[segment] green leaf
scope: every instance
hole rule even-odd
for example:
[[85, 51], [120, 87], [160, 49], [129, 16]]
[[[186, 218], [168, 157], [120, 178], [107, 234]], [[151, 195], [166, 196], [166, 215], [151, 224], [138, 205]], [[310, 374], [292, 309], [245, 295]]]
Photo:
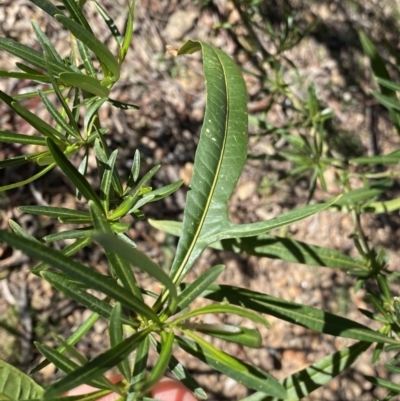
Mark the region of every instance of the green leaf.
[[107, 277], [98, 273], [66, 256], [61, 253], [34, 241], [29, 240], [0, 229], [0, 238], [11, 246], [21, 250], [29, 256], [43, 261], [60, 270], [70, 276], [86, 284], [88, 288], [96, 289], [113, 299], [120, 302], [131, 310], [144, 316], [151, 320], [158, 322], [158, 316], [146, 304], [137, 301], [137, 299], [131, 296], [131, 293]]
[[372, 330], [365, 326], [360, 324], [353, 320], [341, 317], [322, 310], [274, 297], [268, 295], [245, 289], [232, 286], [220, 285], [213, 284], [203, 293], [203, 297], [219, 302], [228, 302], [233, 305], [238, 305], [262, 313], [268, 314], [289, 322], [315, 331], [340, 337], [355, 339], [360, 341], [393, 344], [400, 345], [399, 341]]
[[49, 243], [57, 241], [61, 241], [65, 240], [74, 239], [89, 238], [93, 233], [95, 231], [89, 228], [83, 228], [81, 229], [71, 230], [67, 230], [52, 234], [47, 235], [43, 237], [43, 241]]
[[69, 19], [62, 15], [57, 15], [56, 18], [66, 28], [78, 39], [82, 41], [97, 57], [102, 64], [112, 73], [114, 80], [118, 79], [120, 75], [120, 68], [118, 62], [114, 56], [107, 47], [90, 32], [84, 28], [78, 23]]
[[198, 147], [196, 153], [193, 175], [186, 203], [182, 233], [170, 274], [175, 283], [181, 281], [197, 257], [208, 244], [205, 239], [218, 227], [218, 231], [222, 232], [232, 224], [228, 218], [227, 203], [232, 193], [244, 165], [247, 153], [247, 97], [245, 84], [239, 69], [228, 56], [221, 51], [203, 43], [189, 41], [179, 50], [179, 54], [192, 53], [199, 50], [203, 51], [204, 71], [207, 92], [206, 97], [206, 110]]
[[[297, 401], [303, 399], [312, 392], [328, 383], [335, 377], [349, 368], [359, 356], [363, 354], [369, 347], [371, 343], [359, 342], [349, 347], [322, 358], [314, 364], [280, 381], [286, 390], [287, 394], [284, 401]], [[271, 397], [261, 392], [257, 392], [241, 400], [242, 401], [277, 401], [281, 399]]]
[[64, 378], [54, 384], [47, 389], [45, 393], [45, 399], [57, 396], [104, 373], [111, 368], [115, 366], [127, 357], [132, 352], [136, 349], [143, 340], [150, 333], [147, 329], [136, 333], [119, 344], [100, 355], [96, 357], [85, 365], [75, 370]]
[[79, 40], [77, 40], [77, 42], [79, 53], [86, 71], [87, 75], [91, 77], [96, 78], [96, 71], [91, 58], [88, 48]]
[[362, 157], [354, 158], [349, 160], [349, 163], [354, 164], [363, 165], [370, 164], [374, 165], [375, 164], [399, 164], [400, 160], [400, 154], [397, 152], [392, 152], [392, 153], [385, 155], [374, 156]]
[[169, 301], [170, 308], [172, 311], [176, 307], [177, 299], [177, 291], [174, 285], [164, 271], [146, 255], [138, 250], [133, 248], [113, 235], [102, 234], [94, 235], [94, 239], [100, 243], [105, 249], [114, 252], [127, 261], [153, 277], [165, 286], [168, 290], [170, 294]]
[[[366, 269], [366, 263], [360, 259], [355, 259], [329, 248], [321, 247], [307, 244], [307, 243], [286, 238], [266, 234], [255, 237], [228, 239], [211, 244], [212, 248], [220, 250], [228, 250], [237, 253], [243, 253], [256, 256], [282, 260], [290, 262], [299, 263], [316, 266], [322, 266], [345, 269]], [[155, 221], [150, 219], [150, 224], [155, 227], [169, 234], [180, 236], [181, 234], [182, 223], [174, 221]], [[395, 206], [400, 207], [400, 200], [392, 200], [393, 206], [388, 205], [391, 209]]]
[[20, 206], [18, 209], [23, 212], [37, 215], [41, 215], [51, 217], [63, 219], [64, 218], [90, 218], [90, 214], [87, 212], [71, 209], [59, 207], [45, 206], [41, 206], [34, 205], [30, 206]]
[[227, 205], [245, 163], [247, 152], [247, 99], [245, 83], [238, 68], [229, 57], [219, 50], [200, 42], [189, 41], [179, 50], [179, 54], [192, 53], [199, 50], [203, 51], [204, 71], [207, 92], [205, 117], [195, 158], [194, 169], [186, 204], [182, 232], [170, 274], [174, 283], [179, 283], [205, 248], [220, 239], [255, 236], [305, 218], [326, 208], [330, 204], [309, 206], [292, 211], [269, 221], [247, 224], [234, 224], [229, 220]]
[[9, 71], [0, 70], [0, 77], [11, 78], [15, 78], [25, 80], [30, 80], [39, 82], [44, 83], [49, 83], [50, 81], [49, 77], [38, 72], [35, 72], [35, 74], [29, 73], [25, 73]]
[[101, 182], [100, 191], [101, 200], [103, 205], [103, 208], [108, 214], [110, 197], [110, 192], [115, 163], [118, 152], [117, 148], [111, 154], [107, 163], [108, 168], [104, 172]]
[[[143, 298], [134, 275], [131, 268], [127, 262], [119, 252], [115, 252], [111, 247], [105, 250], [107, 258], [110, 264], [110, 269], [113, 273], [121, 282], [123, 286], [135, 296], [138, 300], [143, 301]], [[104, 217], [90, 200], [89, 206], [96, 230], [107, 234], [113, 236], [111, 229]]]
[[217, 313], [223, 313], [234, 314], [246, 318], [262, 325], [268, 328], [272, 328], [269, 322], [259, 314], [247, 309], [240, 307], [236, 305], [230, 305], [225, 303], [223, 304], [218, 304], [208, 305], [204, 307], [199, 308], [184, 314], [175, 320], [174, 323], [178, 323], [187, 319], [200, 315], [204, 314]]
[[[107, 302], [103, 301], [87, 292], [78, 285], [74, 284], [71, 280], [69, 280], [63, 275], [55, 272], [43, 271], [40, 275], [59, 291], [63, 293], [81, 305], [109, 320], [113, 309]], [[123, 316], [124, 324], [128, 325], [132, 325], [134, 322]]]
[[36, 383], [28, 376], [23, 372], [2, 360], [0, 360], [0, 399], [16, 401], [37, 398], [41, 398], [44, 391], [43, 388]]
[[108, 103], [117, 108], [124, 110], [130, 110], [134, 109], [136, 110], [140, 109], [140, 106], [133, 104], [128, 103], [119, 101], [114, 99], [108, 98], [107, 101]]
[[50, 151], [54, 159], [59, 167], [70, 181], [74, 184], [79, 191], [87, 200], [92, 200], [102, 211], [102, 206], [101, 202], [99, 198], [94, 191], [91, 186], [85, 178], [72, 164], [65, 156], [64, 154], [58, 147], [51, 139], [47, 139], [47, 144]]
[[56, 16], [54, 15], [60, 14], [62, 13], [60, 9], [52, 4], [50, 1], [46, 0], [29, 0], [30, 2], [34, 4], [40, 8], [48, 14], [54, 18]]
[[107, 98], [111, 90], [106, 87], [101, 85], [100, 81], [97, 78], [87, 75], [70, 72], [60, 73], [60, 79], [66, 87], [67, 86], [74, 87], [82, 89], [82, 90], [103, 98]]
[[73, 20], [78, 23], [88, 31], [92, 33], [90, 26], [80, 8], [75, 0], [61, 0], [64, 5], [70, 14], [70, 15], [72, 19]]
[[394, 82], [388, 79], [386, 79], [382, 78], [378, 76], [377, 75], [376, 80], [380, 85], [392, 90], [393, 91], [400, 91], [400, 84]]
[[[32, 48], [19, 43], [11, 39], [4, 38], [0, 37], [0, 48], [27, 62], [40, 69], [43, 69], [45, 65], [45, 61], [41, 52], [32, 49]], [[71, 72], [71, 68], [64, 64], [58, 63], [53, 60], [49, 60], [49, 64], [54, 74], [58, 74], [62, 72]]]
[[[116, 346], [124, 340], [123, 334], [122, 323], [122, 312], [121, 305], [118, 301], [112, 309], [110, 320], [109, 329], [110, 343], [111, 347]], [[130, 366], [127, 359], [123, 359], [118, 365], [119, 371], [122, 373], [126, 380], [130, 380], [131, 376]]]
[[260, 333], [255, 329], [250, 329], [248, 328], [223, 324], [213, 324], [185, 323], [181, 326], [187, 329], [194, 330], [226, 341], [233, 342], [246, 346], [254, 348], [260, 348], [262, 344], [262, 339]]
[[18, 224], [12, 220], [10, 218], [9, 223], [9, 224], [13, 231], [17, 234], [25, 238], [29, 239], [33, 241], [38, 241], [36, 242], [41, 243], [38, 240], [25, 230]]
[[[59, 369], [66, 373], [72, 373], [80, 366], [74, 362], [70, 359], [59, 352], [46, 345], [35, 342], [35, 346], [44, 357], [52, 363]], [[86, 382], [86, 384], [102, 389], [108, 389], [118, 391], [118, 387], [113, 385], [104, 377], [100, 379], [94, 379]], [[70, 347], [67, 343], [65, 347]]]
[[80, 139], [80, 134], [79, 130], [76, 130], [74, 126], [72, 126], [70, 122], [67, 122], [65, 118], [63, 116], [56, 108], [52, 102], [47, 98], [41, 90], [38, 90], [38, 93], [44, 105], [54, 120], [61, 128], [63, 130], [70, 135], [78, 139]]
[[104, 8], [96, 1], [93, 1], [94, 4], [99, 14], [105, 22], [111, 33], [114, 38], [119, 46], [122, 40], [122, 36], [119, 31], [114, 21]]
[[140, 152], [136, 149], [134, 156], [134, 158], [132, 162], [131, 170], [127, 183], [127, 190], [129, 191], [133, 186], [135, 182], [136, 182], [140, 172]]
[[365, 375], [364, 374], [364, 378], [375, 385], [376, 386], [382, 387], [388, 390], [396, 393], [400, 393], [400, 384], [395, 383], [387, 380], [376, 377]]
[[[169, 366], [168, 366], [174, 376], [180, 381], [200, 399], [207, 399], [207, 395], [205, 392], [191, 375], [184, 365], [179, 362], [172, 354], [170, 359]], [[161, 353], [161, 345], [153, 336], [149, 336], [153, 346], [157, 349], [157, 352]], [[129, 399], [126, 401], [130, 401]]]
[[182, 310], [192, 303], [196, 299], [200, 296], [201, 293], [209, 287], [218, 277], [225, 269], [225, 265], [217, 265], [210, 268], [185, 288], [185, 290], [179, 295], [178, 300], [178, 309]]
[[154, 197], [148, 202], [155, 202], [165, 198], [173, 193], [178, 189], [180, 188], [184, 181], [180, 180], [176, 182], [150, 192], [150, 193], [146, 195], [151, 195]]
[[46, 142], [44, 138], [39, 137], [35, 136], [16, 133], [8, 131], [4, 131], [0, 130], [0, 142], [10, 143], [27, 144], [46, 146]]
[[126, 401], [136, 401], [140, 395], [135, 389], [135, 385], [141, 381], [146, 378], [146, 369], [149, 351], [149, 338], [151, 338], [151, 334], [145, 338], [141, 343], [137, 349], [136, 352], [134, 364], [133, 373], [129, 383], [129, 387], [126, 399]]
[[210, 366], [247, 387], [251, 389], [282, 398], [285, 398], [286, 393], [284, 387], [274, 378], [265, 372], [251, 365], [247, 364], [236, 358], [216, 348], [210, 343], [200, 337], [189, 331], [185, 330], [184, 333], [195, 341], [180, 337], [176, 337], [178, 345], [184, 350], [194, 356], [206, 363]]
[[134, 16], [135, 6], [135, 1], [131, 1], [129, 9], [125, 32], [119, 55], [119, 60], [120, 64], [123, 62], [126, 56], [132, 39], [133, 33]]
[[[71, 336], [67, 339], [66, 343], [71, 346], [75, 345], [79, 340], [83, 338], [86, 333], [90, 330], [98, 319], [101, 316], [95, 313], [92, 313], [87, 320], [78, 327]], [[50, 362], [46, 359], [43, 361], [33, 369], [32, 368], [31, 374], [35, 373], [46, 367]], [[58, 352], [63, 353], [66, 351], [66, 346], [62, 345], [56, 349]]]
[[31, 24], [38, 40], [40, 44], [44, 51], [48, 50], [48, 54], [51, 59], [60, 64], [64, 63], [61, 57], [56, 50], [49, 39], [40, 28], [36, 21], [32, 20]]
[[[390, 80], [390, 76], [386, 68], [385, 63], [381, 57], [380, 57], [376, 48], [372, 42], [362, 30], [358, 31], [359, 38], [363, 48], [364, 52], [369, 59], [373, 73], [377, 77], [382, 78], [385, 80]], [[397, 96], [395, 91], [380, 84], [380, 89], [383, 96], [393, 99], [393, 101], [397, 101]], [[396, 128], [398, 133], [400, 133], [400, 115], [394, 111], [389, 108], [389, 113], [393, 123]]]
[[131, 194], [129, 194], [119, 206], [109, 217], [110, 220], [118, 219], [128, 214], [129, 210], [131, 210], [137, 201], [137, 200], [141, 193], [142, 189], [146, 184], [154, 175], [158, 171], [160, 167], [159, 165], [155, 166], [148, 172], [145, 175], [139, 182]]
[[[0, 187], [0, 192], [6, 191], [12, 189], [20, 187], [30, 183], [41, 177], [49, 171], [54, 167], [55, 167], [55, 164], [51, 164], [45, 168], [38, 173], [32, 176], [25, 180], [20, 181], [16, 183], [10, 184]], [[0, 168], [2, 168], [1, 164]]]
[[160, 352], [156, 362], [151, 370], [150, 374], [143, 382], [139, 382], [135, 387], [136, 390], [144, 393], [155, 385], [162, 377], [164, 375], [170, 360], [172, 354], [172, 350], [175, 337], [173, 330], [170, 330], [168, 333], [164, 331], [161, 332], [161, 343]]
[[90, 128], [96, 118], [98, 118], [96, 114], [99, 109], [107, 100], [107, 99], [103, 97], [92, 102], [87, 109], [84, 118], [84, 131], [87, 137], [91, 132], [91, 128]]
[[257, 237], [253, 237], [237, 239], [228, 239], [211, 245], [213, 248], [232, 251], [238, 253], [243, 253], [260, 257], [264, 257], [315, 266], [323, 266], [342, 269], [367, 269], [366, 261], [359, 259], [355, 259], [329, 248], [310, 245], [304, 242], [293, 240], [289, 238], [285, 238], [267, 235], [261, 235]]
[[378, 101], [380, 103], [384, 106], [389, 109], [389, 113], [391, 114], [395, 114], [395, 113], [392, 109], [399, 111], [400, 109], [400, 102], [397, 97], [397, 95], [395, 98], [390, 96], [384, 95], [372, 90], [371, 89], [371, 93]]
[[4, 101], [14, 112], [20, 116], [32, 126], [42, 134], [53, 139], [53, 140], [57, 142], [64, 141], [64, 139], [59, 132], [40, 118], [33, 113], [28, 110], [15, 101], [12, 97], [8, 96], [7, 94], [0, 90], [0, 100]]

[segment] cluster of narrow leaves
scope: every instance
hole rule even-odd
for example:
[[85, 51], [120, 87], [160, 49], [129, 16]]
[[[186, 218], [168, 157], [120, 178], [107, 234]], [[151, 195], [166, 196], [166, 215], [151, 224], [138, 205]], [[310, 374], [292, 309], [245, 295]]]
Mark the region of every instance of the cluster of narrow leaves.
[[[385, 330], [375, 331], [348, 319], [310, 307], [241, 288], [213, 284], [225, 268], [221, 265], [212, 266], [193, 282], [185, 282], [185, 277], [205, 248], [209, 247], [315, 265], [344, 269], [368, 276], [373, 268], [367, 258], [356, 260], [336, 251], [266, 234], [272, 230], [305, 218], [343, 201], [336, 199], [294, 210], [270, 220], [249, 224], [234, 224], [229, 219], [227, 205], [245, 163], [247, 154], [247, 97], [245, 84], [239, 69], [230, 58], [221, 51], [204, 43], [189, 41], [179, 49], [178, 55], [202, 51], [206, 86], [206, 110], [182, 223], [165, 221], [150, 221], [153, 226], [180, 237], [174, 259], [168, 273], [138, 249], [127, 234], [131, 224], [120, 221], [127, 216], [136, 219], [145, 217], [139, 210], [144, 204], [162, 199], [180, 187], [181, 181], [157, 190], [145, 186], [159, 167], [153, 168], [139, 180], [140, 156], [136, 153], [127, 182], [123, 183], [117, 169], [117, 150], [111, 151], [104, 138], [107, 130], [101, 127], [97, 112], [106, 101], [117, 107], [127, 108], [132, 106], [108, 98], [113, 85], [117, 81], [132, 35], [134, 5], [130, 3], [125, 34], [121, 35], [108, 14], [94, 1], [118, 45], [117, 57], [94, 35], [79, 4], [72, 0], [63, 0], [59, 7], [48, 0], [31, 0], [69, 31], [74, 45], [70, 58], [62, 59], [40, 28], [32, 25], [43, 52], [35, 51], [10, 39], [0, 38], [0, 48], [21, 58], [26, 64], [16, 63], [21, 72], [0, 71], [0, 76], [32, 80], [48, 87], [28, 94], [12, 96], [0, 92], [0, 99], [32, 126], [40, 136], [32, 136], [0, 131], [0, 141], [47, 146], [46, 151], [15, 157], [1, 162], [0, 169], [31, 162], [46, 167], [28, 180], [6, 186], [3, 190], [26, 184], [57, 166], [76, 188], [78, 198], [87, 200], [87, 210], [80, 211], [71, 209], [39, 206], [22, 206], [21, 211], [57, 218], [61, 223], [74, 224], [78, 228], [36, 239], [14, 222], [9, 222], [14, 232], [0, 231], [0, 240], [42, 262], [31, 271], [52, 284], [55, 288], [91, 311], [91, 316], [67, 339], [58, 338], [58, 349], [36, 342], [37, 348], [45, 359], [34, 369], [35, 373], [51, 362], [66, 375], [44, 390], [24, 374], [1, 361], [0, 398], [19, 400], [93, 400], [114, 391], [127, 400], [146, 399], [149, 389], [168, 371], [187, 386], [198, 398], [206, 398], [206, 393], [196, 382], [185, 367], [173, 354], [173, 347], [177, 346], [255, 392], [245, 400], [300, 399], [345, 370], [373, 343], [399, 350], [400, 343], [391, 335], [397, 323], [393, 320]], [[357, 340], [355, 344], [332, 354], [280, 382], [264, 371], [220, 350], [203, 338], [203, 334], [251, 347], [262, 347], [259, 329], [223, 324], [206, 324], [198, 321], [199, 316], [218, 313], [234, 314], [266, 327], [271, 327], [263, 314], [271, 315], [318, 332]], [[100, 317], [107, 320], [111, 348], [89, 361], [73, 347], [91, 328]], [[101, 274], [73, 259], [72, 255], [93, 241], [101, 245], [108, 260], [109, 274]], [[44, 122], [20, 104], [23, 98], [39, 96], [55, 124]], [[156, 279], [163, 288], [161, 294], [153, 293], [137, 282], [132, 266]], [[85, 177], [90, 152], [94, 152], [99, 173], [100, 192], [95, 191]], [[100, 389], [91, 396], [66, 397], [61, 394], [83, 383]], [[104, 374], [115, 366], [124, 379], [118, 384], [111, 383]], [[157, 363], [146, 373], [150, 346], [159, 354]], [[44, 243], [72, 239], [72, 244], [58, 251]], [[191, 303], [199, 297], [214, 302], [193, 310]], [[79, 169], [69, 159], [78, 157], [84, 150]], [[60, 103], [58, 108], [47, 98], [53, 93]]]

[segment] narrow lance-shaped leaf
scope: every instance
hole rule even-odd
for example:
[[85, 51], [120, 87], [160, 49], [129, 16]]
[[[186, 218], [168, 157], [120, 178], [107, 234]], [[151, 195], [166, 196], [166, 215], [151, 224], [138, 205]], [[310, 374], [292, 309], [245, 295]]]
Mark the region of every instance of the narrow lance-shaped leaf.
[[259, 314], [255, 313], [251, 310], [240, 307], [236, 305], [232, 305], [224, 303], [222, 304], [218, 304], [208, 305], [204, 307], [199, 308], [184, 314], [175, 320], [174, 323], [177, 323], [196, 316], [204, 314], [217, 313], [221, 313], [234, 314], [239, 316], [244, 317], [257, 323], [261, 324], [269, 329], [271, 327], [270, 323], [263, 317]]
[[114, 81], [118, 79], [120, 75], [120, 68], [116, 59], [109, 49], [98, 39], [90, 32], [83, 27], [77, 22], [73, 21], [66, 17], [61, 15], [57, 15], [56, 19], [66, 27], [74, 36], [80, 40], [96, 55], [99, 60], [112, 74]]
[[37, 116], [33, 113], [28, 110], [17, 102], [10, 96], [0, 90], [0, 100], [4, 101], [12, 110], [26, 121], [33, 127], [43, 135], [52, 139], [57, 142], [62, 142], [65, 140], [60, 133], [55, 129]]
[[[135, 295], [137, 299], [143, 301], [143, 298], [131, 268], [122, 255], [111, 247], [105, 248], [105, 252], [110, 265], [110, 271], [121, 281], [122, 285], [134, 295]], [[89, 207], [97, 234], [102, 233], [106, 233], [109, 237], [114, 237], [111, 228], [105, 218], [92, 202], [89, 200]]]
[[103, 97], [107, 97], [111, 90], [106, 87], [101, 85], [100, 81], [96, 78], [89, 75], [80, 74], [73, 72], [66, 72], [60, 74], [60, 79], [65, 86], [76, 87], [88, 92], [97, 96]]
[[107, 250], [113, 251], [128, 262], [132, 264], [156, 279], [169, 291], [170, 296], [168, 302], [172, 311], [175, 308], [177, 303], [177, 292], [176, 288], [166, 273], [154, 262], [146, 255], [138, 250], [133, 248], [115, 236], [108, 234], [98, 234], [93, 237], [97, 241]]
[[89, 52], [88, 48], [79, 40], [77, 40], [78, 50], [87, 74], [87, 75], [95, 78], [96, 76], [96, 71], [91, 58]]
[[125, 34], [123, 40], [120, 51], [119, 57], [119, 61], [121, 64], [124, 60], [127, 54], [131, 41], [133, 33], [134, 14], [135, 6], [135, 1], [133, 0], [130, 4], [128, 16], [126, 24]]
[[[205, 392], [191, 375], [184, 365], [179, 362], [173, 355], [171, 355], [169, 364], [169, 368], [174, 376], [180, 381], [189, 389], [200, 399], [207, 399], [207, 395]], [[149, 336], [151, 341], [153, 345], [157, 350], [157, 352], [161, 352], [161, 345], [153, 336]], [[128, 398], [127, 401], [133, 401]]]
[[38, 90], [38, 93], [44, 105], [48, 111], [51, 116], [58, 125], [63, 130], [68, 134], [73, 136], [74, 137], [79, 139], [80, 137], [80, 133], [73, 128], [70, 123], [66, 121], [62, 114], [58, 111], [54, 105], [41, 90]]
[[18, 209], [23, 212], [37, 215], [41, 215], [50, 217], [59, 218], [84, 218], [90, 217], [89, 213], [82, 211], [60, 207], [45, 206], [37, 205], [32, 205], [30, 206], [20, 206]]
[[92, 33], [90, 26], [78, 4], [75, 0], [61, 0], [64, 5], [69, 12], [72, 19], [81, 25], [88, 31]]
[[185, 322], [182, 326], [183, 328], [192, 330], [200, 332], [229, 342], [233, 342], [249, 347], [260, 348], [262, 343], [262, 339], [259, 331], [255, 329], [251, 329], [239, 326], [235, 326], [223, 324], [215, 324], [189, 323]]
[[149, 351], [149, 338], [151, 338], [151, 334], [144, 339], [136, 350], [133, 371], [129, 384], [130, 384], [126, 398], [126, 401], [136, 401], [139, 396], [139, 392], [135, 390], [135, 385], [145, 379], [146, 375], [146, 370], [147, 362]]
[[44, 50], [48, 49], [48, 55], [56, 62], [61, 64], [65, 64], [64, 63], [61, 57], [56, 50], [49, 39], [44, 33], [36, 22], [37, 21], [31, 20], [31, 24], [38, 40], [43, 49]]
[[232, 286], [218, 285], [213, 284], [201, 296], [219, 302], [226, 302], [259, 312], [271, 315], [283, 320], [308, 328], [315, 331], [335, 336], [349, 338], [367, 342], [374, 342], [400, 345], [399, 341], [378, 332], [372, 330], [367, 327], [352, 320], [329, 313], [319, 309], [303, 305], [249, 290]]
[[212, 284], [225, 269], [225, 265], [217, 265], [210, 268], [185, 288], [181, 293], [178, 298], [178, 308], [181, 310], [185, 308], [189, 305], [205, 290]]
[[85, 178], [72, 164], [66, 157], [64, 154], [52, 140], [47, 139], [47, 143], [50, 151], [53, 157], [57, 164], [64, 173], [69, 180], [73, 183], [80, 192], [87, 200], [92, 200], [102, 211], [102, 206], [101, 202], [99, 198], [96, 194], [91, 186]]
[[40, 8], [48, 14], [54, 18], [56, 14], [62, 14], [61, 10], [57, 7], [52, 4], [49, 0], [29, 0], [30, 2], [34, 4]]
[[[383, 79], [390, 80], [390, 76], [387, 70], [384, 62], [380, 56], [376, 48], [366, 34], [362, 30], [358, 30], [359, 38], [363, 48], [364, 52], [370, 60], [372, 70], [375, 76]], [[400, 133], [400, 115], [396, 111], [389, 109], [389, 113], [393, 123], [395, 126], [398, 133]], [[383, 95], [393, 99], [394, 101], [398, 101], [397, 96], [395, 91], [380, 84], [380, 89]]]
[[[110, 318], [109, 331], [110, 339], [110, 343], [111, 347], [116, 346], [124, 340], [123, 334], [122, 321], [121, 319], [122, 315], [122, 310], [121, 305], [118, 301], [114, 306]], [[127, 380], [129, 380], [131, 376], [130, 367], [127, 359], [123, 359], [118, 365], [118, 368], [125, 378]]]
[[[365, 352], [371, 343], [360, 342], [327, 356], [321, 359], [312, 365], [280, 381], [287, 391], [287, 395], [284, 401], [297, 401], [303, 399], [312, 392], [328, 383], [334, 378], [349, 368], [359, 356]], [[278, 398], [271, 397], [261, 392], [257, 392], [241, 400], [242, 401], [278, 401]]]
[[108, 213], [109, 207], [110, 195], [111, 185], [116, 159], [118, 152], [117, 148], [111, 154], [107, 163], [108, 168], [104, 172], [102, 179], [100, 188], [101, 194], [101, 200], [103, 205], [103, 209]]
[[100, 376], [108, 370], [116, 365], [128, 356], [131, 352], [135, 350], [139, 344], [148, 334], [148, 330], [144, 330], [133, 335], [116, 346], [111, 348], [93, 359], [85, 365], [76, 369], [65, 377], [48, 388], [45, 393], [45, 399], [56, 396]]
[[165, 373], [171, 356], [175, 336], [173, 330], [170, 330], [168, 333], [164, 331], [161, 332], [161, 346], [160, 353], [155, 364], [152, 369], [149, 376], [142, 382], [138, 383], [135, 387], [138, 390], [144, 393], [156, 384], [162, 377]]
[[28, 73], [9, 71], [0, 70], [0, 77], [10, 78], [14, 78], [26, 80], [30, 80], [45, 83], [49, 83], [50, 81], [49, 77], [38, 72], [32, 73]]
[[38, 137], [37, 136], [21, 134], [7, 131], [4, 131], [0, 130], [0, 142], [10, 143], [29, 144], [35, 145], [46, 146], [46, 142], [44, 138]]
[[191, 331], [185, 330], [183, 332], [194, 341], [185, 338], [177, 337], [177, 342], [182, 349], [205, 362], [210, 366], [224, 374], [249, 388], [257, 391], [261, 391], [267, 394], [279, 397], [284, 399], [286, 392], [283, 386], [274, 378], [267, 373], [232, 356], [227, 354], [215, 347], [213, 345]]
[[30, 183], [43, 176], [44, 175], [54, 167], [55, 167], [55, 163], [49, 165], [38, 173], [30, 177], [25, 180], [19, 181], [20, 182], [10, 184], [0, 187], [0, 192], [6, 191], [12, 189], [20, 187]]
[[119, 31], [118, 27], [116, 26], [115, 22], [107, 12], [98, 2], [94, 0], [93, 2], [100, 16], [102, 17], [110, 31], [112, 35], [116, 41], [118, 45], [119, 47], [120, 45], [122, 40], [122, 36]]
[[[42, 53], [38, 51], [34, 50], [30, 47], [19, 43], [11, 39], [5, 38], [0, 37], [0, 48], [27, 62], [40, 69], [43, 69], [45, 64]], [[52, 60], [49, 60], [49, 64], [54, 74], [58, 74], [62, 72], [71, 72], [71, 68], [70, 68], [64, 64], [58, 63]]]
[[[63, 293], [81, 305], [109, 320], [113, 308], [106, 302], [99, 299], [88, 293], [78, 285], [76, 285], [71, 281], [67, 280], [65, 276], [58, 273], [43, 271], [40, 275], [59, 291]], [[123, 318], [124, 323], [129, 325], [134, 324], [134, 321], [129, 320], [125, 315]]]
[[7, 232], [4, 230], [0, 230], [0, 239], [14, 247], [21, 250], [29, 256], [43, 261], [49, 264], [76, 279], [86, 284], [88, 288], [98, 289], [97, 290], [120, 302], [131, 310], [142, 315], [155, 322], [159, 322], [158, 316], [145, 304], [132, 297], [130, 292], [126, 290], [109, 278], [94, 271], [93, 270], [50, 248], [38, 243]]
[[[66, 341], [71, 346], [75, 345], [79, 340], [83, 338], [86, 333], [91, 329], [100, 316], [96, 313], [92, 313], [87, 320], [78, 327], [74, 332]], [[45, 367], [50, 363], [47, 359], [45, 359], [31, 371], [31, 374], [35, 373], [39, 371]], [[56, 349], [58, 352], [63, 353], [66, 351], [66, 347], [62, 345]]]
[[[59, 369], [66, 373], [71, 373], [80, 366], [70, 359], [59, 352], [44, 344], [37, 343], [36, 341], [35, 345], [42, 355], [44, 356]], [[118, 391], [118, 387], [113, 385], [104, 377], [100, 379], [96, 379], [86, 382], [90, 385], [97, 387], [101, 389], [108, 389], [111, 387], [114, 391]], [[69, 344], [64, 345], [69, 349], [73, 349]], [[81, 359], [81, 355], [79, 354], [79, 359]]]

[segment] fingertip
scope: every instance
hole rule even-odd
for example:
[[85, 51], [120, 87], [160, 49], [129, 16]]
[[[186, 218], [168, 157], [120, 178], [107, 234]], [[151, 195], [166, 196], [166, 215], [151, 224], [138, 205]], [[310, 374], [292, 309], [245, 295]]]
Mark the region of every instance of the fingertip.
[[193, 395], [181, 382], [168, 378], [164, 378], [153, 388], [151, 392], [151, 396], [156, 399], [162, 401], [198, 401]]

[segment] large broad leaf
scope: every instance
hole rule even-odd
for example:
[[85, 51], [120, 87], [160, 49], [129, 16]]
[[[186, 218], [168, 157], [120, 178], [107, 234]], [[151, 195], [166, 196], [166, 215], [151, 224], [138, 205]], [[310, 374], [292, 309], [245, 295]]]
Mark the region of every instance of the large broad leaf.
[[0, 400], [10, 400], [14, 401], [40, 398], [44, 392], [43, 388], [37, 384], [28, 376], [19, 370], [0, 359]]
[[[369, 343], [359, 342], [349, 347], [322, 358], [314, 364], [288, 377], [281, 382], [287, 392], [285, 401], [296, 401], [302, 399], [318, 388], [326, 384], [335, 377], [350, 367], [351, 365], [370, 345]], [[240, 401], [278, 401], [278, 398], [273, 398], [261, 392], [257, 392]]]
[[314, 205], [297, 210], [273, 220], [249, 224], [234, 224], [229, 220], [227, 205], [245, 163], [247, 154], [247, 96], [245, 83], [239, 69], [231, 59], [222, 51], [200, 42], [189, 41], [179, 50], [178, 54], [187, 54], [202, 50], [207, 93], [206, 100], [206, 110], [199, 143], [196, 154], [193, 174], [185, 210], [182, 233], [170, 274], [175, 283], [179, 283], [191, 267], [196, 259], [207, 246], [222, 239], [254, 236], [304, 218], [322, 210], [326, 205]]

